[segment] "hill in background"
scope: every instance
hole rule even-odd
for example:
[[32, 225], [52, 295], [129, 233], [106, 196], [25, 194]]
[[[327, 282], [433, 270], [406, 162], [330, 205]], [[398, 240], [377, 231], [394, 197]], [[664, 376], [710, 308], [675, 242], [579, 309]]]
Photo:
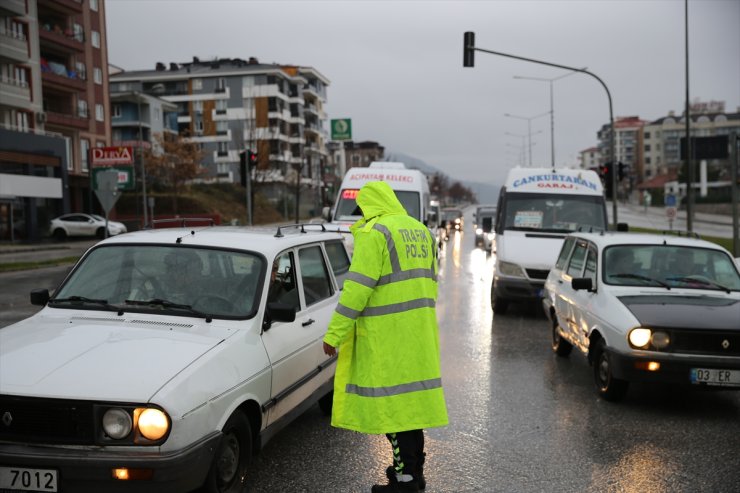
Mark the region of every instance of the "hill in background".
[[458, 180], [463, 185], [467, 187], [475, 193], [479, 203], [484, 204], [496, 204], [498, 199], [498, 195], [502, 184], [494, 183], [485, 183], [460, 180], [433, 166], [428, 164], [422, 160], [400, 152], [394, 151], [386, 151], [386, 161], [394, 161], [403, 162], [410, 168], [418, 169], [426, 174], [431, 175], [435, 173], [441, 173], [447, 175], [451, 184]]

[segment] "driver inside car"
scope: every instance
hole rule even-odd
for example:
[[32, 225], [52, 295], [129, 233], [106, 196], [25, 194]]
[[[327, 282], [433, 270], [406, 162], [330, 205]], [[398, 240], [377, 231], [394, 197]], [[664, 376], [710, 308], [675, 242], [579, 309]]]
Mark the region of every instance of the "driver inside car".
[[203, 267], [203, 263], [199, 256], [196, 252], [183, 248], [167, 254], [164, 259], [166, 270], [166, 277], [167, 289], [165, 293], [162, 293], [162, 297], [167, 300], [176, 303], [193, 306], [198, 298], [198, 295], [204, 291], [203, 285], [205, 278], [202, 271]]

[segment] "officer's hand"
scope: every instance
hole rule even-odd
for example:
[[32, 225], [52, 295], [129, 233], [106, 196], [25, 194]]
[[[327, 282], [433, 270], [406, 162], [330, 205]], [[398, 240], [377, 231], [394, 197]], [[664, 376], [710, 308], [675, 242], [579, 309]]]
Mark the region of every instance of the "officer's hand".
[[336, 353], [336, 348], [324, 342], [323, 345], [323, 350], [326, 355], [330, 356], [334, 356]]

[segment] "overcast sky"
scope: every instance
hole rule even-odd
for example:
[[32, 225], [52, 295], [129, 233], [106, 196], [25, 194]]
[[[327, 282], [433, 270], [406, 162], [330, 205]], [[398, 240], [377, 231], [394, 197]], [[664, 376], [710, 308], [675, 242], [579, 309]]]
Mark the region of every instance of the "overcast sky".
[[[389, 150], [417, 157], [456, 179], [500, 183], [507, 169], [522, 162], [522, 149], [527, 150], [528, 120], [524, 119], [550, 112], [550, 82], [517, 79], [513, 76], [552, 78], [568, 73], [563, 70], [476, 51], [474, 68], [463, 68], [463, 32], [474, 31], [476, 47], [588, 70], [603, 80], [611, 92], [615, 117], [633, 115], [649, 121], [683, 110], [685, 102], [685, 21], [683, 0], [417, 1], [389, 0], [362, 1], [344, 0], [326, 1], [106, 0], [109, 62], [126, 70], [153, 69], [157, 62], [187, 62], [197, 55], [200, 59], [256, 57], [260, 62], [312, 66], [330, 80], [326, 110], [330, 118], [352, 118], [354, 141], [375, 140]], [[689, 5], [689, 37], [690, 99], [724, 101], [728, 112], [736, 112], [740, 106], [740, 0], [690, 0]], [[591, 76], [576, 73], [554, 82], [554, 142], [556, 165], [576, 164], [579, 151], [596, 145], [596, 132], [610, 117], [605, 89]], [[551, 158], [549, 114], [531, 120], [533, 166], [549, 166]], [[524, 118], [505, 117], [506, 113]]]

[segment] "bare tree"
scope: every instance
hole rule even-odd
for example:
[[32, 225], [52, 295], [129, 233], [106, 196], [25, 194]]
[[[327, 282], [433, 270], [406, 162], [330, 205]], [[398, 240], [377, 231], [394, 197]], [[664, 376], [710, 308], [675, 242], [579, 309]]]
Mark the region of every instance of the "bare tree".
[[146, 173], [148, 179], [163, 189], [172, 191], [173, 211], [178, 213], [178, 198], [188, 187], [192, 180], [204, 174], [206, 170], [201, 164], [203, 153], [197, 144], [190, 141], [185, 137], [167, 135], [160, 133], [154, 133], [152, 148], [145, 151]]

